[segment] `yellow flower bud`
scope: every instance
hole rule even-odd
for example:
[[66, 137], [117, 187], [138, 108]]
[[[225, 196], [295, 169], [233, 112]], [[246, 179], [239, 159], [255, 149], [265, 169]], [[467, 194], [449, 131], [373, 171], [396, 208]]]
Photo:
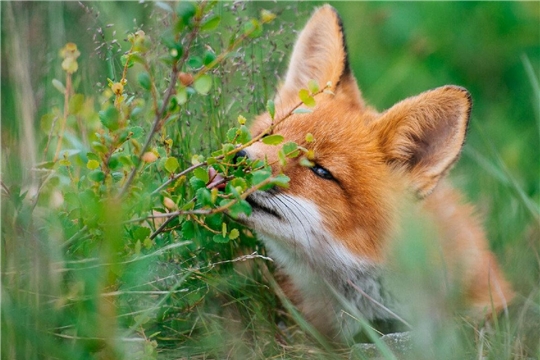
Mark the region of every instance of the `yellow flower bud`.
[[123, 92], [124, 86], [119, 82], [115, 82], [117, 83], [113, 83], [111, 87], [112, 90], [115, 95], [121, 95]]
[[77, 71], [78, 69], [78, 64], [75, 58], [70, 57], [66, 57], [62, 63], [62, 69], [67, 72], [71, 74]]

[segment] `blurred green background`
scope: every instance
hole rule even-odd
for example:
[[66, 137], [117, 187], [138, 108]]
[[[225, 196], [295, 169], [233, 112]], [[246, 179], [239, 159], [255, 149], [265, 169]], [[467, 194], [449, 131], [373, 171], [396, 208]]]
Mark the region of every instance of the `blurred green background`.
[[[352, 69], [367, 101], [381, 111], [401, 100], [429, 89], [448, 84], [464, 86], [471, 92], [474, 104], [467, 142], [461, 159], [451, 174], [453, 181], [477, 206], [479, 215], [485, 224], [492, 246], [510, 280], [524, 297], [534, 295], [538, 301], [540, 230], [539, 212], [540, 193], [540, 2], [330, 2], [339, 12], [343, 21]], [[98, 99], [110, 78], [118, 80], [121, 69], [120, 57], [127, 49], [126, 35], [140, 28], [155, 38], [168, 24], [165, 8], [176, 3], [125, 2], [1, 2], [2, 22], [1, 84], [2, 202], [7, 201], [5, 189], [32, 190], [36, 173], [30, 169], [37, 163], [46, 160], [43, 153], [47, 135], [42, 129], [42, 116], [63, 105], [63, 97], [52, 85], [53, 79], [64, 79], [58, 52], [69, 41], [76, 43], [80, 49], [79, 70], [74, 78], [76, 92]], [[232, 77], [202, 108], [193, 108], [193, 120], [186, 133], [195, 135], [183, 147], [189, 154], [209, 150], [219, 144], [226, 130], [240, 113], [249, 118], [262, 111], [285, 71], [297, 30], [301, 29], [313, 9], [323, 2], [301, 1], [297, 2], [252, 2], [220, 3], [216, 11], [223, 13], [222, 26], [234, 26], [237, 18], [225, 15], [233, 6], [249, 16], [257, 16], [260, 9], [268, 9], [279, 15], [262, 37], [243, 47], [224, 66], [223, 76]], [[24, 231], [15, 227], [8, 207], [2, 205], [2, 286], [6, 288], [15, 285], [5, 281], [23, 258], [31, 264], [42, 243], [49, 241], [50, 257], [63, 258], [62, 247], [55, 247], [65, 234], [56, 228], [57, 223], [40, 223], [39, 235], [27, 236], [26, 242], [14, 242], [13, 235]], [[21, 347], [25, 346], [25, 336], [37, 336], [22, 325], [15, 334]], [[230, 252], [212, 248], [211, 261], [224, 260]], [[18, 268], [46, 276], [51, 269], [36, 266]], [[57, 348], [52, 341], [43, 347], [60, 355], [69, 353], [69, 348]], [[16, 319], [25, 324], [26, 314], [18, 313]], [[33, 221], [29, 214], [18, 214], [29, 217], [22, 223], [29, 224]], [[206, 260], [205, 247], [197, 253]], [[9, 310], [10, 304], [3, 302], [3, 311]], [[221, 42], [217, 31], [215, 43]], [[227, 108], [223, 113], [213, 110]], [[66, 312], [65, 317], [76, 316]]]

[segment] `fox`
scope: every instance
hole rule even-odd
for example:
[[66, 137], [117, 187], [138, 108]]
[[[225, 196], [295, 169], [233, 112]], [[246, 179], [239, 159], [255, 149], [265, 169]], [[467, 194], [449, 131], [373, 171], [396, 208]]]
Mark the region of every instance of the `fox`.
[[[252, 208], [251, 215], [241, 215], [237, 220], [256, 232], [276, 265], [282, 290], [313, 327], [328, 338], [342, 341], [354, 337], [361, 325], [342, 314], [353, 309], [369, 322], [392, 320], [401, 307], [381, 278], [381, 273], [392, 268], [392, 250], [399, 238], [410, 204], [418, 208], [435, 230], [434, 239], [450, 276], [457, 279], [466, 308], [482, 317], [503, 311], [515, 294], [501, 271], [472, 206], [463, 202], [461, 194], [451, 186], [445, 176], [458, 159], [465, 140], [472, 106], [471, 96], [465, 88], [453, 85], [442, 86], [405, 99], [381, 113], [365, 103], [350, 66], [342, 22], [336, 10], [328, 4], [315, 10], [296, 40], [284, 79], [275, 96], [275, 118], [288, 117], [275, 125], [268, 111], [256, 117], [250, 129], [253, 136], [260, 135], [273, 124], [272, 132], [313, 152], [312, 165], [307, 167], [297, 158], [289, 159], [284, 166], [278, 164], [278, 147], [258, 141], [239, 152], [236, 156], [251, 159], [267, 159], [274, 174], [282, 173], [290, 177], [289, 186], [257, 191], [245, 198]], [[328, 90], [317, 94], [315, 105], [310, 113], [292, 113], [300, 102], [299, 91], [313, 80]], [[314, 141], [307, 142], [305, 134], [311, 134]]]

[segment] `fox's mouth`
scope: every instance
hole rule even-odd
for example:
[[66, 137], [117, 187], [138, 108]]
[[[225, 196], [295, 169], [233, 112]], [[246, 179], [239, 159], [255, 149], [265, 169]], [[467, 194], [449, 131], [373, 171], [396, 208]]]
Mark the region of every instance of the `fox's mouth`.
[[278, 219], [278, 220], [282, 220], [282, 216], [277, 212], [271, 208], [267, 207], [260, 203], [254, 200], [254, 197], [255, 196], [251, 195], [246, 198], [246, 200], [251, 206], [254, 211], [261, 211], [270, 215]]
[[[282, 220], [282, 216], [275, 210], [264, 205], [254, 199], [257, 195], [258, 192], [259, 196], [264, 198], [263, 193], [267, 196], [271, 196], [277, 192], [275, 188], [270, 189], [265, 191], [258, 191], [257, 193], [249, 195], [245, 200], [249, 203], [253, 210], [263, 212], [276, 218], [279, 220]], [[221, 190], [225, 188], [227, 179], [225, 178], [213, 168], [211, 166], [208, 171], [209, 179], [208, 183], [206, 185], [207, 188], [210, 189], [216, 188]]]

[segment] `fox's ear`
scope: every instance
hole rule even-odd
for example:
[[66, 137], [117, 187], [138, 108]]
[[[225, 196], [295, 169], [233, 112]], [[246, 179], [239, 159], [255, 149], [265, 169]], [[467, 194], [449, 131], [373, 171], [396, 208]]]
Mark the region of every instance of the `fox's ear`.
[[470, 95], [466, 89], [456, 86], [444, 86], [401, 101], [388, 110], [373, 124], [378, 135], [379, 142], [388, 162], [409, 172], [411, 176], [413, 189], [419, 197], [423, 197], [430, 193], [439, 181], [458, 158], [465, 138], [471, 107], [471, 100]]
[[316, 80], [321, 88], [331, 81], [334, 90], [336, 86], [344, 76], [350, 76], [350, 72], [341, 20], [332, 6], [324, 5], [316, 10], [300, 34], [294, 47], [284, 83], [280, 89], [276, 100], [285, 99], [296, 96], [300, 89], [306, 88], [309, 80]]

